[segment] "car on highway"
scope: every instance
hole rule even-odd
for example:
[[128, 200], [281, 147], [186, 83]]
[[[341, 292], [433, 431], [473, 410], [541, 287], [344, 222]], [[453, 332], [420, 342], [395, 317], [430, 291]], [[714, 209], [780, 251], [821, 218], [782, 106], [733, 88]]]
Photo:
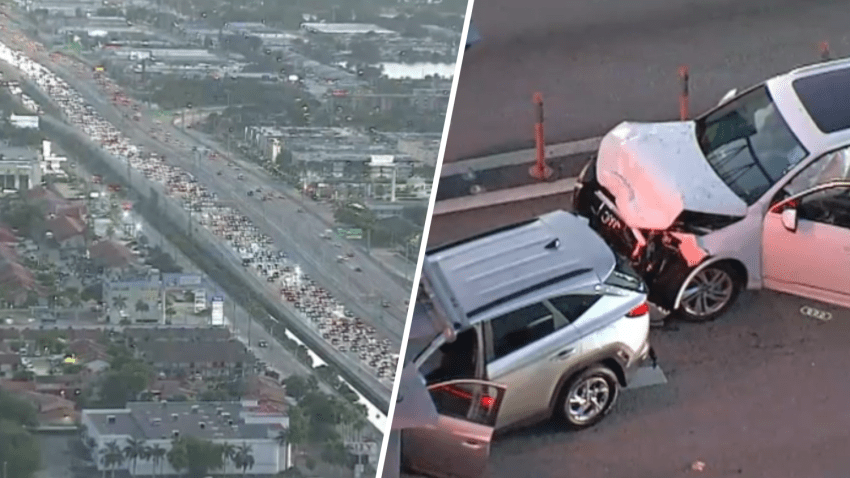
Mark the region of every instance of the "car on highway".
[[[190, 217], [248, 269], [262, 282], [269, 284], [269, 289], [280, 293], [280, 301], [295, 309], [300, 319], [323, 329], [322, 336], [330, 342], [335, 339], [338, 350], [354, 347], [361, 351], [363, 363], [379, 379], [389, 382], [397, 364], [386, 338], [373, 327], [364, 325], [355, 314], [337, 315], [343, 304], [304, 272], [303, 268], [284, 253], [273, 248], [273, 239], [262, 231], [236, 207], [219, 203], [217, 194], [202, 183], [205, 178], [196, 177], [180, 167], [167, 163], [190, 157], [190, 145], [175, 141], [183, 148], [169, 147], [168, 156], [145, 151], [102, 115], [111, 105], [103, 111], [85, 108], [86, 104], [108, 105], [110, 102], [87, 99], [51, 70], [22, 52], [0, 42], [0, 59], [18, 69], [50, 98], [66, 116], [69, 123], [77, 128], [105, 153], [126, 167], [138, 172], [138, 177], [154, 188], [162, 188], [166, 199], [174, 206], [195, 214]], [[106, 100], [121, 90], [104, 75], [100, 75], [96, 83]], [[110, 184], [110, 193], [119, 193], [119, 189]], [[233, 163], [228, 164], [239, 173], [241, 169]], [[32, 101], [24, 95], [22, 99]]]
[[264, 340], [260, 340], [259, 342], [258, 340], [258, 347], [261, 348], [267, 348], [268, 346], [268, 342]]
[[649, 284], [651, 301], [693, 322], [716, 319], [733, 305], [741, 290], [766, 288], [850, 308], [850, 105], [850, 58], [800, 68], [767, 80], [740, 93], [733, 89], [713, 109], [691, 121], [656, 123], [623, 122], [603, 137], [597, 154], [579, 174], [573, 205], [618, 250], [627, 255]]
[[431, 323], [449, 324], [450, 330], [441, 330], [435, 338], [412, 333], [407, 353], [424, 378], [441, 419], [433, 427], [404, 429], [402, 436], [402, 458], [407, 469], [432, 476], [477, 477], [484, 465], [493, 433], [557, 416], [568, 429], [579, 430], [594, 426], [614, 408], [620, 389], [628, 385], [636, 369], [652, 354], [649, 341], [649, 314], [646, 285], [636, 272], [590, 228], [585, 219], [565, 211], [555, 211], [533, 219], [425, 252], [418, 304], [431, 312]]

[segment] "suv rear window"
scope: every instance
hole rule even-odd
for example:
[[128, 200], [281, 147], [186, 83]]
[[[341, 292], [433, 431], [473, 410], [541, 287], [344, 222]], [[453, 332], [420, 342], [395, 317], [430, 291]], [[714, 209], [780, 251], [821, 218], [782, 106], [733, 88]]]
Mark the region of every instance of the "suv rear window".
[[602, 297], [598, 295], [567, 295], [549, 299], [549, 302], [571, 323], [578, 319], [598, 301]]
[[832, 133], [850, 128], [850, 110], [845, 106], [850, 104], [850, 67], [838, 70], [822, 73], [798, 79], [793, 82], [793, 87], [804, 107], [818, 128], [824, 133]]

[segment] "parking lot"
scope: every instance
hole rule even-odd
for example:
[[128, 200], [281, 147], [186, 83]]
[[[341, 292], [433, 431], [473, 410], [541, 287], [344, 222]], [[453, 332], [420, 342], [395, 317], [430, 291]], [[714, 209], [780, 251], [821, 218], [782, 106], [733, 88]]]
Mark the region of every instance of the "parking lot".
[[[388, 353], [391, 343], [388, 338], [350, 312], [325, 288], [320, 286], [289, 257], [289, 253], [273, 247], [274, 241], [248, 218], [229, 204], [223, 204], [216, 193], [209, 191], [193, 174], [167, 163], [161, 155], [138, 146], [104, 118], [76, 91], [65, 82], [28, 56], [38, 53], [42, 48], [18, 34], [13, 34], [13, 45], [27, 52], [15, 51], [4, 45], [0, 47], [0, 58], [19, 70], [45, 92], [61, 109], [70, 121], [108, 152], [148, 179], [163, 186], [169, 196], [177, 201], [192, 214], [194, 220], [215, 235], [247, 267], [268, 282], [268, 286], [280, 294], [281, 299], [293, 304], [303, 312], [302, 319], [316, 328], [337, 350], [349, 354], [353, 361], [360, 361], [389, 387], [398, 355]], [[99, 87], [107, 94], [117, 94], [118, 88], [102, 75], [97, 79]], [[52, 58], [58, 61], [61, 57], [53, 54]]]

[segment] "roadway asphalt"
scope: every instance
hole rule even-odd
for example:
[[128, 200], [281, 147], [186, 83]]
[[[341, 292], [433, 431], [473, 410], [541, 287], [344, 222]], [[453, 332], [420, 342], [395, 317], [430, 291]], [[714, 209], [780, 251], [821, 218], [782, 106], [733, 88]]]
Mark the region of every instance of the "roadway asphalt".
[[[549, 423], [505, 435], [495, 440], [486, 478], [600, 476], [644, 478], [669, 478], [691, 476], [714, 478], [736, 476], [773, 478], [842, 477], [850, 465], [850, 456], [845, 452], [850, 441], [850, 416], [845, 405], [850, 394], [846, 365], [847, 344], [850, 339], [850, 311], [771, 291], [745, 292], [730, 312], [714, 323], [697, 325], [673, 322], [650, 333], [668, 384], [624, 392], [616, 409], [597, 428], [570, 434]], [[569, 194], [433, 218], [429, 246], [454, 240], [560, 208], [569, 208]], [[799, 309], [806, 304], [833, 313], [832, 321], [822, 322], [801, 316]], [[696, 460], [707, 464], [701, 473], [689, 469]]]
[[[336, 257], [352, 247], [335, 247], [318, 237], [328, 227], [312, 215], [298, 212], [301, 208], [292, 200], [292, 192], [257, 168], [242, 168], [238, 171], [227, 166], [227, 160], [195, 159], [191, 150], [181, 149], [173, 139], [180, 138], [184, 143], [204, 147], [201, 143], [164, 121], [159, 126], [172, 133], [172, 140], [167, 143], [151, 137], [148, 132], [154, 125], [152, 115], [145, 115], [140, 123], [123, 118], [125, 111], [120, 110], [101, 94], [93, 83], [80, 79], [76, 73], [54, 65], [55, 71], [59, 71], [66, 80], [92, 102], [105, 117], [140, 144], [165, 154], [167, 162], [177, 165], [194, 174], [200, 182], [218, 194], [221, 201], [234, 205], [299, 261], [305, 268], [351, 309], [383, 331], [395, 344], [400, 344], [406, 313], [404, 301], [409, 298], [410, 290], [395, 277], [385, 272], [375, 261], [360, 254], [350, 263], [342, 264], [336, 263]], [[289, 193], [289, 200], [275, 199], [265, 203], [256, 197], [248, 198], [247, 191], [259, 188], [266, 192], [275, 191]], [[390, 308], [384, 308], [379, 304], [384, 298], [390, 302]], [[353, 271], [352, 263], [362, 267], [362, 272]], [[241, 171], [246, 179], [241, 181], [236, 178]]]
[[691, 71], [691, 112], [701, 112], [713, 106], [731, 88], [743, 88], [800, 65], [819, 60], [818, 43], [828, 41], [834, 55], [850, 54], [850, 36], [846, 35], [850, 11], [845, 0], [646, 0], [626, 2], [615, 0], [526, 0], [490, 0], [474, 4], [472, 19], [484, 39], [464, 54], [445, 158], [445, 162], [532, 147], [534, 114], [531, 97], [536, 90], [544, 94], [546, 139], [551, 143], [600, 136], [623, 119], [655, 121], [677, 119], [679, 86], [677, 72], [680, 65], [687, 64]]

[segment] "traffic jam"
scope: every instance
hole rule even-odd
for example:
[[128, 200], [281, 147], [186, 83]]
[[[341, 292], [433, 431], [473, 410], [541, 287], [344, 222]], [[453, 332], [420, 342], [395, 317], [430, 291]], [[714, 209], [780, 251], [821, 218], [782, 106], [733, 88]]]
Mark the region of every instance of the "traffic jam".
[[[35, 53], [45, 51], [41, 47], [18, 33], [10, 43], [23, 51], [15, 50], [0, 42], [0, 59], [12, 65], [50, 97], [70, 122], [81, 130], [93, 141], [101, 145], [104, 150], [147, 178], [163, 186], [168, 195], [179, 202], [192, 216], [193, 220], [215, 235], [242, 263], [277, 292], [282, 300], [294, 306], [304, 322], [313, 326], [320, 335], [338, 351], [348, 354], [354, 362], [359, 362], [390, 386], [398, 356], [390, 353], [390, 340], [355, 316], [289, 258], [285, 252], [274, 249], [272, 239], [261, 231], [247, 217], [231, 207], [219, 204], [217, 195], [207, 190], [192, 174], [166, 163], [164, 158], [135, 145], [119, 130], [100, 116], [84, 98], [65, 81], [21, 51]], [[127, 101], [118, 88], [103, 75], [96, 75], [98, 84], [113, 101], [122, 102]], [[78, 71], [80, 67], [58, 54]]]

